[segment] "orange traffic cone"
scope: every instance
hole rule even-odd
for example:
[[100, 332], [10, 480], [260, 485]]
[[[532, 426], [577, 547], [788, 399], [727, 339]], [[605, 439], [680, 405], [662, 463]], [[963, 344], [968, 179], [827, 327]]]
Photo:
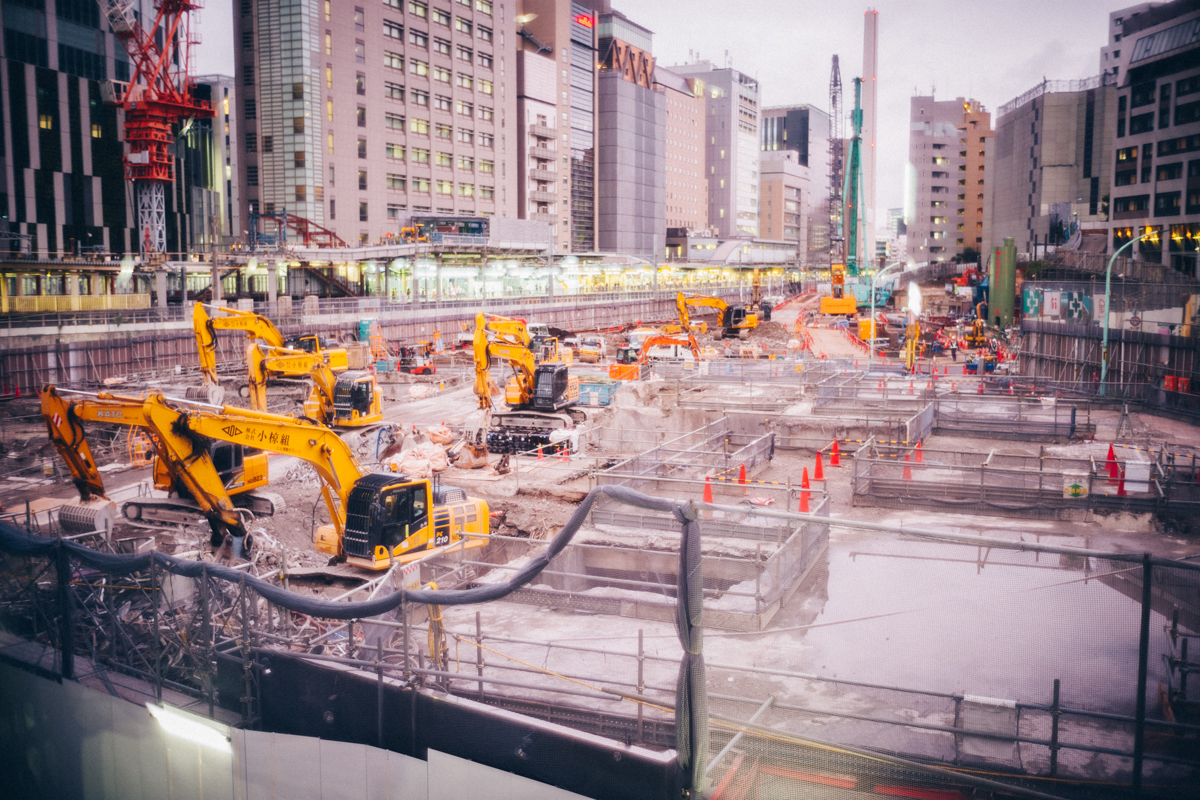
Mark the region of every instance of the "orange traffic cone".
[[542, 446], [540, 444], [537, 449], [537, 460], [544, 460], [543, 450]]
[[[745, 487], [746, 483], [746, 471], [744, 461], [740, 466], [739, 474], [738, 483], [744, 487]], [[748, 488], [743, 488], [743, 494], [746, 495], [748, 494]]]
[[920, 441], [917, 441], [915, 449], [915, 461], [919, 464], [923, 463], [922, 444]]
[[803, 467], [801, 486], [802, 489], [807, 489], [811, 488], [810, 485], [809, 476], [807, 467]]
[[1114, 447], [1111, 443], [1106, 458], [1106, 465], [1109, 475], [1109, 483], [1113, 483], [1118, 476], [1119, 470], [1115, 455]]
[[977, 394], [981, 394], [980, 395], [984, 394], [984, 390], [982, 381], [977, 382]]
[[710, 476], [705, 476], [705, 483], [703, 495], [703, 502], [708, 503], [713, 503], [713, 499], [712, 488], [710, 480]]
[[836, 467], [840, 466], [840, 458], [838, 442], [837, 439], [833, 440], [830, 464], [831, 467]]
[[910, 395], [914, 394], [914, 382], [910, 380], [910, 386], [909, 393]]
[[818, 481], [824, 481], [822, 460], [820, 450], [816, 454], [816, 461], [813, 476], [813, 480]]
[[799, 509], [800, 513], [809, 513], [810, 509], [809, 505], [810, 497], [810, 491], [803, 490], [800, 494], [800, 507]]
[[1121, 470], [1120, 477], [1117, 490], [1117, 496], [1122, 497], [1128, 496], [1125, 487], [1125, 479], [1124, 470]]
[[567, 447], [565, 445], [559, 448], [559, 461], [569, 463], [569, 455]]
[[910, 458], [907, 453], [904, 458], [904, 462], [903, 474], [902, 476], [903, 480], [912, 480], [912, 475], [911, 468], [909, 465]]
[[878, 383], [878, 389], [881, 390], [883, 389], [883, 382], [881, 378]]

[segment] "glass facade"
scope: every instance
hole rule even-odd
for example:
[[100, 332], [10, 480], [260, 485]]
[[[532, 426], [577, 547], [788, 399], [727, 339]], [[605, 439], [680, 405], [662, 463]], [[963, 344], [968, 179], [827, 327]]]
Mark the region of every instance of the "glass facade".
[[594, 19], [589, 8], [572, 2], [572, 13], [570, 51], [570, 100], [571, 246], [575, 252], [591, 252], [596, 249], [595, 228], [595, 209], [594, 86], [596, 54], [592, 28], [582, 24], [577, 20], [582, 17]]

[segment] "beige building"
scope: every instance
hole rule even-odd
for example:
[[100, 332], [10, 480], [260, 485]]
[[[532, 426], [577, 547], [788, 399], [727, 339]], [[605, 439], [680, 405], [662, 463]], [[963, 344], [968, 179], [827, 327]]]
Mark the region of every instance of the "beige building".
[[703, 140], [705, 128], [704, 110], [705, 104], [703, 81], [697, 78], [685, 78], [662, 67], [655, 69], [655, 88], [666, 95], [666, 226], [700, 230], [708, 226], [708, 182], [704, 174], [704, 153]]
[[986, 151], [995, 132], [991, 129], [991, 115], [978, 103], [973, 101], [963, 108], [963, 124], [959, 127], [960, 143], [960, 156], [964, 161], [959, 179], [958, 196], [958, 213], [962, 218], [956, 239], [956, 246], [960, 254], [969, 249], [978, 253], [982, 252], [983, 244]]
[[759, 237], [764, 239], [793, 241], [798, 243], [798, 253], [805, 253], [807, 249], [807, 228], [810, 197], [810, 184], [809, 169], [799, 163], [798, 153], [792, 150], [762, 152], [760, 159]]
[[967, 168], [960, 127], [964, 125], [965, 115], [982, 110], [977, 101], [960, 97], [950, 101], [937, 101], [933, 96], [916, 96], [911, 99], [909, 159], [906, 187], [905, 219], [908, 232], [908, 261], [915, 264], [953, 261], [961, 252], [964, 240], [967, 190], [969, 181], [976, 187], [983, 175], [966, 177]]
[[515, 0], [395, 0], [357, 5], [341, 0], [302, 0], [291, 5], [241, 3], [234, 8], [235, 61], [239, 88], [239, 169], [242, 180], [242, 216], [251, 211], [294, 214], [329, 228], [347, 243], [374, 242], [398, 233], [411, 212], [517, 216], [516, 121], [513, 54]]

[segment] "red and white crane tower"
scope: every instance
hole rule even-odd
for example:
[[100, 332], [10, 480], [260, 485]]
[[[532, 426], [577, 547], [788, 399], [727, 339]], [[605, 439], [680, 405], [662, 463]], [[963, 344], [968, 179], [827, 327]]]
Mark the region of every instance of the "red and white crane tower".
[[106, 100], [125, 110], [125, 138], [129, 148], [125, 158], [125, 178], [134, 183], [138, 212], [140, 248], [143, 256], [166, 251], [166, 215], [165, 186], [175, 180], [175, 166], [172, 148], [176, 138], [175, 127], [183, 122], [185, 128], [193, 119], [213, 117], [215, 112], [208, 102], [197, 100], [193, 95], [189, 73], [192, 38], [188, 13], [201, 7], [199, 0], [156, 0], [154, 24], [148, 31], [138, 21], [133, 0], [97, 0], [116, 36], [130, 56], [134, 72], [128, 85], [113, 81], [111, 93], [106, 92]]

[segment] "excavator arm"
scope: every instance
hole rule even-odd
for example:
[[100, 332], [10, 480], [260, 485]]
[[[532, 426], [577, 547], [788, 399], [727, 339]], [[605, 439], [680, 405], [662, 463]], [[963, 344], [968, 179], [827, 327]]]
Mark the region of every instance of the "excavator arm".
[[530, 348], [531, 341], [524, 322], [520, 320], [494, 316], [488, 317], [481, 313], [476, 318], [476, 329], [473, 345], [476, 374], [474, 389], [479, 399], [480, 409], [490, 409], [492, 405], [490, 390], [492, 383], [490, 372], [490, 360], [492, 356], [504, 359], [511, 365], [515, 373], [523, 404], [533, 400], [536, 360]]
[[[268, 318], [251, 312], [217, 306], [207, 306], [201, 303], [196, 303], [193, 310], [193, 329], [197, 342], [201, 371], [206, 383], [215, 385], [219, 382], [216, 370], [217, 330], [239, 330], [245, 332], [251, 344], [259, 340], [269, 347], [283, 347], [285, 343], [282, 335]], [[222, 316], [210, 316], [208, 312], [210, 308]], [[253, 373], [251, 379], [252, 400], [254, 391]], [[265, 408], [265, 392], [262, 400]], [[247, 352], [248, 360], [251, 353]]]
[[[47, 426], [49, 438], [68, 467], [83, 502], [98, 498], [107, 498], [105, 489], [80, 420], [76, 415], [73, 403], [64, 399], [56, 387], [46, 386], [41, 395], [41, 411]], [[134, 401], [135, 406], [127, 410], [113, 411], [119, 418], [112, 419], [113, 422], [123, 422], [125, 414], [141, 419], [141, 401]]]
[[266, 412], [265, 379], [267, 374], [294, 376], [308, 376], [313, 380], [321, 412], [321, 419], [330, 421], [334, 420], [334, 391], [338, 377], [320, 355], [286, 348], [271, 348], [265, 351], [255, 346], [255, 355], [257, 359], [257, 375], [254, 367], [251, 368], [251, 397], [253, 402], [255, 395], [255, 378], [258, 378], [261, 389], [262, 403], [252, 402], [252, 409]]
[[685, 296], [681, 294], [676, 303], [683, 308], [685, 313], [688, 306], [692, 306], [709, 307], [714, 309], [719, 317], [723, 318], [728, 305], [725, 301], [715, 297], [696, 295]]

